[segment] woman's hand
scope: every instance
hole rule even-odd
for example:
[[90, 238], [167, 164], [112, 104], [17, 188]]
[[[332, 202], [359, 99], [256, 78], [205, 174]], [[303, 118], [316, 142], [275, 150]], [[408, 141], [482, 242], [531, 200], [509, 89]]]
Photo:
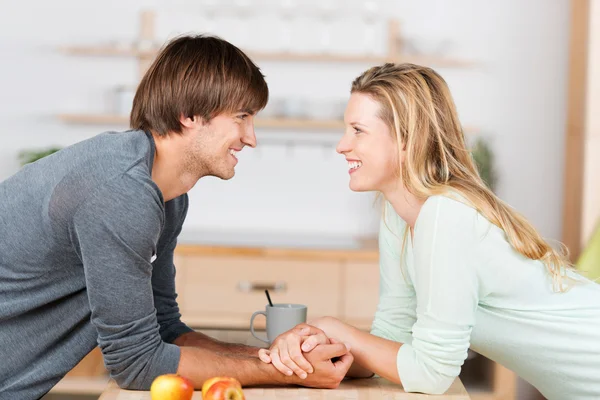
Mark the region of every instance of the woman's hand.
[[[292, 329], [278, 336], [273, 342], [269, 350], [263, 349], [259, 349], [259, 358], [266, 363], [271, 363], [281, 372], [289, 376], [295, 373], [300, 379], [305, 379], [308, 373], [314, 373], [314, 368], [306, 359], [303, 355], [303, 353], [311, 350], [321, 344], [330, 344], [330, 340], [322, 330], [310, 325], [304, 324], [300, 324]], [[304, 346], [307, 342], [309, 344]]]

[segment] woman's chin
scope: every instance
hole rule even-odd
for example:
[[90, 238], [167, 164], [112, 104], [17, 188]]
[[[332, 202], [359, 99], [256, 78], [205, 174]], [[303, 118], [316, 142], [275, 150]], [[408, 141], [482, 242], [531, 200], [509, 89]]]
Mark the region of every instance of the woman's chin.
[[349, 187], [352, 191], [357, 192], [365, 192], [375, 190], [372, 188], [368, 187], [365, 185], [358, 182], [354, 182], [351, 180], [349, 184]]

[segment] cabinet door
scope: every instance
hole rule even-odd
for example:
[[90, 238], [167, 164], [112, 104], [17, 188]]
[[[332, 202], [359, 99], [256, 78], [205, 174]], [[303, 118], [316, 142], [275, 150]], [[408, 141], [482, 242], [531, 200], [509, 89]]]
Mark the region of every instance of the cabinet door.
[[[200, 328], [248, 328], [251, 315], [255, 311], [264, 310], [267, 303], [265, 289], [268, 289], [273, 303], [296, 303], [308, 305], [308, 319], [329, 315], [339, 317], [341, 309], [340, 297], [341, 263], [329, 261], [302, 261], [286, 259], [276, 259], [241, 257], [236, 256], [226, 257], [177, 254], [176, 258], [178, 303], [182, 314], [182, 320], [192, 326]], [[256, 326], [260, 328], [264, 327], [264, 317], [260, 316], [256, 320]]]
[[344, 278], [344, 295], [343, 310], [344, 320], [349, 323], [362, 329], [369, 330], [372, 323], [378, 303], [379, 281], [379, 267], [377, 262], [349, 262], [345, 265]]

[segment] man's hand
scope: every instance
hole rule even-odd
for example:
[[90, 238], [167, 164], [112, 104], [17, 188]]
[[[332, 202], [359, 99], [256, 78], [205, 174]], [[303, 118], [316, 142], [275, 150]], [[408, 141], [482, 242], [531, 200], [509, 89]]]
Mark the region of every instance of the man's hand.
[[[278, 336], [274, 341], [269, 350], [265, 349], [259, 350], [259, 358], [266, 363], [271, 363], [281, 372], [289, 376], [295, 374], [302, 379], [306, 379], [309, 373], [313, 373], [313, 366], [303, 354], [303, 351], [309, 351], [319, 345], [331, 343], [329, 339], [322, 330], [306, 324], [300, 324], [292, 329]], [[309, 340], [310, 347], [303, 347], [307, 340]]]
[[305, 379], [297, 378], [296, 384], [308, 387], [332, 389], [337, 388], [346, 375], [348, 369], [352, 366], [354, 358], [350, 352], [348, 345], [339, 342], [334, 339], [330, 339], [331, 344], [321, 344], [308, 353], [304, 354], [309, 363], [313, 366], [314, 372], [308, 375]]

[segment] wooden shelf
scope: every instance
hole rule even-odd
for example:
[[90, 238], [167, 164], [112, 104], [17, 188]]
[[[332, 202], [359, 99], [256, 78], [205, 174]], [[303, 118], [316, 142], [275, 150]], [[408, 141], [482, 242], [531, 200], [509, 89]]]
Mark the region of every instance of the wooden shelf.
[[97, 395], [101, 394], [107, 386], [109, 380], [109, 376], [91, 377], [65, 377], [56, 385], [50, 390], [50, 393], [55, 394], [64, 394]]
[[[428, 66], [433, 65], [445, 67], [467, 67], [476, 65], [472, 62], [468, 61], [434, 56], [418, 55], [378, 56], [343, 54], [307, 53], [277, 52], [259, 52], [247, 51], [246, 53], [252, 58], [256, 60], [292, 62], [313, 62], [368, 63], [372, 64], [388, 62], [401, 63], [405, 62]], [[158, 54], [158, 49], [147, 49], [123, 48], [107, 45], [101, 45], [97, 46], [73, 46], [63, 47], [62, 51], [70, 55], [91, 56], [134, 57], [146, 59], [152, 59]]]
[[[255, 121], [255, 127], [270, 128], [293, 129], [328, 130], [340, 130], [344, 129], [344, 123], [340, 120], [314, 120], [304, 119], [282, 118], [257, 118]], [[107, 125], [120, 125], [127, 126], [129, 123], [129, 117], [125, 115], [107, 114], [61, 114], [57, 117], [65, 123], [76, 124]]]
[[[255, 127], [261, 128], [278, 129], [321, 130], [343, 130], [345, 126], [342, 120], [316, 120], [288, 118], [257, 118], [255, 121]], [[125, 115], [109, 114], [58, 114], [58, 119], [65, 123], [71, 124], [90, 125], [109, 125], [128, 126], [129, 122], [129, 117]], [[477, 134], [478, 129], [474, 127], [465, 127], [465, 133], [471, 135]]]
[[68, 46], [60, 48], [61, 51], [67, 54], [85, 56], [101, 56], [124, 57], [154, 58], [157, 53], [157, 49], [141, 50], [125, 47], [121, 48], [109, 45], [99, 45], [97, 46]]

